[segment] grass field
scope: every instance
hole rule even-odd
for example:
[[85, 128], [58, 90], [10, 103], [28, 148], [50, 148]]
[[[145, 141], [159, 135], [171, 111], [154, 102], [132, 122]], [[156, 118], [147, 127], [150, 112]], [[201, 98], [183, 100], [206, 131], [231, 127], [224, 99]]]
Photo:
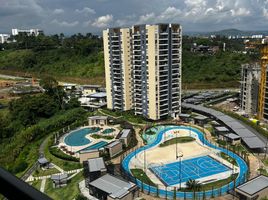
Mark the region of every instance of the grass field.
[[153, 186], [155, 186], [155, 185], [145, 173], [142, 169], [131, 169], [131, 171], [134, 177], [135, 177], [139, 180], [146, 184]]
[[61, 172], [59, 171], [55, 168], [50, 168], [52, 169], [41, 170], [43, 169], [37, 169], [32, 175], [36, 177], [37, 176], [45, 176], [55, 174]]
[[78, 162], [63, 160], [56, 157], [50, 153], [49, 148], [49, 144], [50, 146], [49, 142], [48, 142], [45, 148], [45, 157], [51, 162], [62, 168], [63, 170], [67, 171], [76, 169], [81, 168], [82, 168], [82, 165]]
[[195, 138], [194, 138], [187, 136], [182, 136], [184, 137], [180, 137], [174, 138], [170, 140], [163, 142], [165, 143], [160, 144], [160, 147], [164, 147], [170, 145], [178, 143], [185, 143], [195, 141]]
[[68, 200], [72, 200], [80, 193], [78, 185], [80, 181], [82, 181], [84, 178], [82, 172], [81, 172], [74, 177], [68, 182], [67, 186], [59, 188], [53, 188], [53, 184], [51, 180], [49, 179], [48, 178], [46, 184], [45, 189], [45, 193], [53, 199], [56, 200], [63, 200], [61, 199]]

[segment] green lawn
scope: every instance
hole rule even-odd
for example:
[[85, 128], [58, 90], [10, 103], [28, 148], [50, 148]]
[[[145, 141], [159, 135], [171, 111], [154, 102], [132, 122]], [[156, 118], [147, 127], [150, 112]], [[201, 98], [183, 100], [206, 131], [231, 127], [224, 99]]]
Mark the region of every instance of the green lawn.
[[123, 119], [132, 123], [139, 124], [145, 124], [149, 122], [143, 117], [138, 115], [136, 115], [131, 111], [123, 111], [125, 112], [119, 111], [114, 111], [107, 109], [101, 109], [102, 112], [108, 115], [114, 116], [115, 117], [119, 117]]
[[160, 144], [160, 147], [163, 147], [178, 143], [185, 143], [195, 141], [195, 138], [193, 138], [188, 136], [184, 136], [182, 137], [174, 138], [170, 140], [164, 142]]
[[145, 173], [142, 169], [131, 169], [131, 173], [134, 174], [132, 175], [144, 183], [152, 186], [156, 186], [155, 185]]
[[41, 184], [41, 180], [36, 180], [32, 182], [31, 186], [32, 186], [38, 190], [40, 190]]
[[237, 174], [236, 174], [232, 176], [231, 176], [226, 179], [221, 180], [206, 184], [202, 185], [202, 190], [209, 190], [213, 187], [214, 188], [219, 188], [229, 183], [237, 177]]
[[[232, 175], [229, 177], [225, 179], [220, 180], [213, 182], [205, 184], [201, 184], [201, 188], [200, 191], [211, 190], [212, 188], [216, 191], [219, 188], [229, 183], [234, 180], [237, 176], [239, 174], [236, 174]], [[185, 188], [182, 188], [177, 190], [181, 191], [189, 191], [189, 189]]]
[[93, 134], [89, 136], [96, 139], [104, 138], [102, 139], [111, 140], [115, 137], [113, 136], [106, 136], [98, 134]]
[[32, 174], [34, 177], [41, 176], [45, 176], [55, 174], [61, 172], [59, 171], [55, 168], [49, 168], [51, 169], [41, 170], [43, 169], [38, 169]]
[[45, 188], [45, 193], [53, 199], [56, 200], [63, 200], [61, 199], [68, 200], [72, 200], [80, 193], [78, 185], [80, 181], [84, 180], [83, 173], [81, 172], [74, 177], [68, 182], [67, 186], [59, 188], [53, 188], [53, 184], [51, 180], [52, 179], [47, 179], [47, 180]]
[[234, 166], [238, 166], [236, 160], [233, 158], [222, 152], [220, 154], [221, 158], [222, 158], [230, 163], [236, 165]]
[[50, 143], [49, 141], [45, 148], [45, 157], [51, 162], [62, 168], [63, 170], [67, 171], [76, 169], [81, 168], [82, 168], [82, 164], [78, 163], [80, 162], [69, 161], [63, 160], [56, 157], [50, 153], [49, 148]]

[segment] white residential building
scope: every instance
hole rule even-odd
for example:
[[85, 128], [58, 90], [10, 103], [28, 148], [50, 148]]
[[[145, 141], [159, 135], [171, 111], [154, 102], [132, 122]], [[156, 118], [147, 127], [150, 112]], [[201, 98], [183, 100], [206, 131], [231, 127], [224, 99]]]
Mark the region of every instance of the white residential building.
[[30, 35], [37, 36], [41, 34], [43, 34], [43, 30], [37, 29], [24, 29], [26, 30], [18, 29], [12, 29], [12, 35], [15, 36], [21, 33], [26, 33], [29, 37]]
[[241, 96], [240, 102], [241, 106], [241, 110], [245, 112], [246, 114], [253, 115], [257, 113], [258, 99], [259, 85], [260, 81], [261, 69], [259, 64], [257, 63], [254, 63], [250, 64], [244, 64], [242, 65], [241, 76]]
[[10, 35], [8, 34], [0, 34], [0, 44], [2, 44], [6, 42], [8, 42], [8, 38], [10, 38]]

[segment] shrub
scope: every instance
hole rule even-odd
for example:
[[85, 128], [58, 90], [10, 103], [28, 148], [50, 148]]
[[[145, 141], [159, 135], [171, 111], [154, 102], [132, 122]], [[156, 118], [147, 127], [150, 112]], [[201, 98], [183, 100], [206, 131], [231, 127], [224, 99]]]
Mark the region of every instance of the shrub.
[[64, 153], [59, 149], [56, 147], [50, 147], [49, 150], [51, 154], [60, 159], [66, 160], [68, 161], [72, 161], [79, 162], [79, 159], [76, 158], [71, 156]]

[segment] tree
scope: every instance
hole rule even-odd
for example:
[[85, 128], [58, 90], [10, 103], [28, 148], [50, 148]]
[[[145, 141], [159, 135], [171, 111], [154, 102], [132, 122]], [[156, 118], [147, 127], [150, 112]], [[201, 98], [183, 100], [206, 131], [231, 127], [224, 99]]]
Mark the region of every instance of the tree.
[[199, 191], [201, 190], [201, 185], [198, 181], [191, 179], [189, 179], [186, 183], [186, 187], [188, 190]]
[[45, 76], [40, 82], [40, 86], [44, 88], [45, 89], [45, 93], [53, 98], [57, 103], [60, 107], [62, 109], [66, 108], [65, 107], [66, 94], [62, 87], [58, 85], [58, 83], [55, 78], [54, 78], [50, 76]]

